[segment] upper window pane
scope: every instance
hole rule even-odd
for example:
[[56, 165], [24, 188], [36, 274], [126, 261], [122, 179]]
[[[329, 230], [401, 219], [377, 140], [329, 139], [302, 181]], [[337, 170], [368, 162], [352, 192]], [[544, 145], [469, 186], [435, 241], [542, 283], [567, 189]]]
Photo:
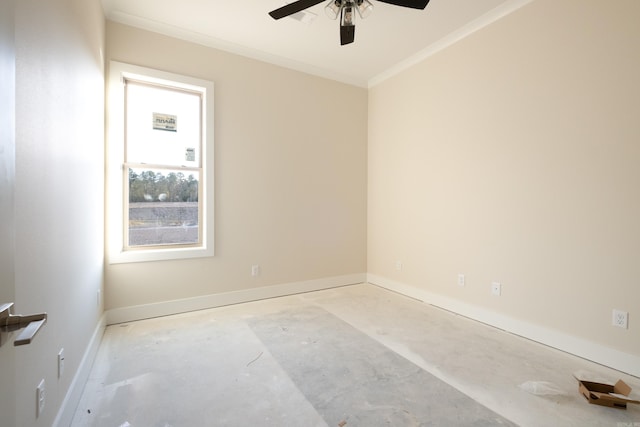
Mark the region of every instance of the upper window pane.
[[126, 163], [140, 163], [175, 166], [200, 167], [201, 157], [200, 149], [201, 135], [201, 94], [178, 89], [166, 88], [159, 86], [152, 86], [134, 81], [128, 80], [126, 87]]

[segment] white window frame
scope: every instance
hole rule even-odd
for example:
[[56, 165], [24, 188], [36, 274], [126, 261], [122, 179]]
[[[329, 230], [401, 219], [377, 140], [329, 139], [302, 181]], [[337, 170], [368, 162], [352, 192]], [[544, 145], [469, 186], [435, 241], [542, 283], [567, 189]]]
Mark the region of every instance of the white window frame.
[[[214, 153], [214, 125], [213, 102], [214, 87], [213, 82], [115, 61], [111, 61], [107, 89], [107, 152], [106, 227], [107, 261], [112, 264], [117, 263], [139, 262], [208, 257], [214, 256], [214, 181], [213, 177]], [[124, 172], [125, 148], [125, 78], [162, 85], [203, 92], [202, 103], [203, 128], [202, 141], [202, 174], [200, 183], [203, 187], [201, 204], [202, 214], [200, 227], [202, 227], [202, 244], [197, 246], [183, 247], [176, 245], [169, 245], [161, 247], [125, 249], [124, 198], [126, 193]]]

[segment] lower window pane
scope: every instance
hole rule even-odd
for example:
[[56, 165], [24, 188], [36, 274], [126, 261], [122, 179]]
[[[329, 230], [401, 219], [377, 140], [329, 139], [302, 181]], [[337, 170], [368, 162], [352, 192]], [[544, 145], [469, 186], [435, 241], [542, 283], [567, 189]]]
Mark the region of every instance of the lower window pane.
[[129, 186], [128, 227], [129, 241], [129, 247], [155, 246], [162, 245], [191, 245], [200, 243], [199, 217], [200, 213], [198, 195], [199, 173], [193, 171], [185, 172], [177, 170], [161, 169], [152, 170], [140, 168], [129, 168], [128, 178]]

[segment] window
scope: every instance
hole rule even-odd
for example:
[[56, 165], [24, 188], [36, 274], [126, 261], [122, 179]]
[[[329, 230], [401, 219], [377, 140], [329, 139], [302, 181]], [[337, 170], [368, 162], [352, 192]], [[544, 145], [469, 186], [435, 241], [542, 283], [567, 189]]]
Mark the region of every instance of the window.
[[213, 256], [213, 102], [213, 86], [211, 82], [116, 62], [110, 63], [108, 122], [107, 238], [109, 262], [113, 263]]

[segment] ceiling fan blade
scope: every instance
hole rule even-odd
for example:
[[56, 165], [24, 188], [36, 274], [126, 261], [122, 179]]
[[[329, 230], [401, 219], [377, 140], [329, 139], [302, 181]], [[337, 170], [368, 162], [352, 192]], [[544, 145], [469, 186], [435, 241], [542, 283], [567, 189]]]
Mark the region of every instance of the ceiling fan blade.
[[399, 6], [417, 9], [425, 9], [430, 0], [378, 0], [378, 1], [389, 4]]
[[354, 42], [355, 36], [355, 25], [341, 25], [340, 30], [340, 37], [341, 45], [344, 45], [349, 44]]
[[269, 12], [270, 16], [275, 19], [280, 19], [296, 13], [320, 3], [326, 0], [298, 0], [298, 1], [288, 4], [282, 7]]

